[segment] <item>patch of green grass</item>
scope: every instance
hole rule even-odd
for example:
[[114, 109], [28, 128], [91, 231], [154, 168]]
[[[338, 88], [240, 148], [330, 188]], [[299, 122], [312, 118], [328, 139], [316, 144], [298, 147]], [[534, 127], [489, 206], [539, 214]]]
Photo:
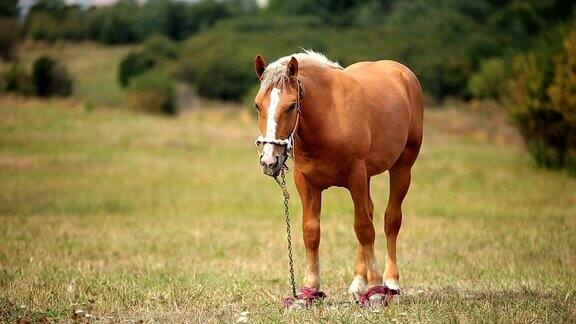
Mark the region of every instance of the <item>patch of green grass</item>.
[[[346, 190], [332, 189], [324, 194], [321, 253], [323, 286], [329, 297], [321, 306], [299, 311], [283, 311], [279, 303], [289, 292], [281, 193], [274, 182], [261, 174], [253, 141], [258, 129], [253, 121], [240, 119], [226, 111], [195, 110], [173, 119], [102, 109], [88, 113], [76, 108], [55, 108], [59, 103], [38, 103], [22, 108], [0, 100], [0, 321], [74, 318], [73, 312], [81, 310], [99, 320], [221, 322], [233, 322], [241, 312], [248, 311], [251, 322], [311, 321], [354, 322], [539, 321], [573, 323], [576, 319], [576, 214], [576, 179], [563, 173], [537, 169], [518, 145], [517, 137], [504, 137], [494, 142], [483, 126], [485, 117], [452, 109], [427, 112], [425, 144], [413, 174], [413, 183], [404, 206], [404, 221], [399, 240], [399, 264], [404, 293], [388, 309], [364, 310], [350, 303], [346, 292], [352, 276], [357, 244], [352, 227], [352, 204]], [[382, 216], [387, 196], [387, 175], [373, 179], [372, 194], [376, 205], [377, 249], [379, 262], [384, 263], [385, 247]], [[299, 226], [300, 207], [295, 189], [291, 183], [297, 280], [303, 275], [304, 255]]]

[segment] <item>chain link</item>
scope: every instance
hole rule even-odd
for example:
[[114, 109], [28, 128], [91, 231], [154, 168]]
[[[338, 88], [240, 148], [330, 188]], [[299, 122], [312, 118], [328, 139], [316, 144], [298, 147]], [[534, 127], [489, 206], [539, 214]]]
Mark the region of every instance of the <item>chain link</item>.
[[284, 200], [284, 210], [286, 225], [287, 242], [287, 246], [289, 262], [290, 280], [292, 292], [293, 297], [297, 299], [295, 278], [293, 261], [291, 231], [291, 221], [289, 207], [289, 202], [290, 196], [286, 185], [286, 181], [285, 176], [284, 167], [282, 167], [280, 175], [281, 177], [281, 181], [276, 177], [275, 179], [279, 185], [283, 192]]

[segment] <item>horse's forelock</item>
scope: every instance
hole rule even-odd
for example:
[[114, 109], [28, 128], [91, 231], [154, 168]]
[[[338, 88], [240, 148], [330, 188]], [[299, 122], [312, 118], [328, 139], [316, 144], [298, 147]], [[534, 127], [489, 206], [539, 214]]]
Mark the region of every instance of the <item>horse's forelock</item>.
[[311, 66], [331, 68], [342, 69], [339, 63], [330, 60], [324, 55], [318, 52], [315, 52], [311, 50], [306, 50], [301, 53], [297, 53], [283, 57], [269, 64], [266, 68], [261, 79], [261, 89], [267, 90], [276, 87], [283, 89], [289, 84], [290, 80], [287, 69], [288, 64], [292, 57], [296, 58], [300, 68]]

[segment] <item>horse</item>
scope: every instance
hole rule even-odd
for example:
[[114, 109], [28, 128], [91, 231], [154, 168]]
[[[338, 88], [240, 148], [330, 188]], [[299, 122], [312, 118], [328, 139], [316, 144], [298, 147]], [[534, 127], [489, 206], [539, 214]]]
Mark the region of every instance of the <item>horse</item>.
[[[260, 81], [260, 86], [253, 104], [258, 113], [258, 125], [261, 135], [257, 141], [261, 148], [260, 163], [264, 174], [277, 178], [289, 155], [294, 158], [293, 175], [302, 206], [302, 227], [306, 261], [303, 285], [299, 295], [300, 300], [326, 296], [321, 290], [319, 248], [321, 232], [320, 217], [323, 191], [333, 186], [347, 188], [354, 205], [354, 231], [359, 243], [352, 282], [349, 287], [349, 293], [362, 302], [384, 301], [400, 291], [396, 251], [398, 235], [402, 220], [402, 204], [411, 183], [411, 170], [419, 154], [423, 135], [423, 97], [421, 85], [413, 72], [401, 63], [389, 60], [359, 62], [344, 68], [321, 54], [311, 50], [283, 57], [268, 65], [260, 54], [254, 58], [255, 72]], [[374, 205], [370, 193], [371, 177], [389, 171], [390, 188], [387, 207], [384, 214], [384, 230], [387, 241], [387, 253], [384, 275], [379, 269], [374, 249], [375, 233], [373, 222]]]

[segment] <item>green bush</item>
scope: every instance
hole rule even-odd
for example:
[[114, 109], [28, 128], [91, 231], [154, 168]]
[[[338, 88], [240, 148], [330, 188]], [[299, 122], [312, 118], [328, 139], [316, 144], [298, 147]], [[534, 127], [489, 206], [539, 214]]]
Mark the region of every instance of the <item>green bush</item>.
[[[266, 59], [271, 61], [281, 56], [303, 50], [299, 47], [321, 49], [325, 47], [323, 41], [319, 41], [306, 27], [296, 27], [289, 29], [283, 29], [246, 33], [238, 32], [232, 27], [241, 24], [247, 29], [249, 22], [243, 20], [221, 24], [213, 30], [191, 38], [183, 44], [182, 54], [179, 63], [179, 77], [195, 85], [199, 95], [210, 98], [240, 102], [251, 87], [258, 82], [254, 72], [252, 63], [255, 54], [260, 53], [266, 54]], [[264, 23], [259, 20], [256, 24]]]
[[175, 87], [169, 76], [155, 71], [151, 71], [140, 75], [134, 78], [130, 83], [128, 97], [130, 107], [136, 110], [154, 113], [159, 113], [167, 115], [176, 115], [178, 111], [177, 108]]
[[565, 33], [563, 37], [550, 37], [552, 43], [544, 44], [537, 49], [516, 57], [511, 82], [511, 97], [514, 108], [512, 112], [531, 153], [539, 165], [550, 168], [566, 168], [576, 172], [576, 24], [573, 24]]
[[31, 76], [20, 64], [14, 63], [9, 66], [0, 76], [0, 92], [9, 92], [18, 93], [24, 95], [34, 95], [35, 91]]
[[131, 79], [146, 72], [150, 70], [157, 64], [157, 60], [149, 54], [145, 52], [130, 52], [122, 59], [119, 66], [118, 75], [118, 81], [123, 87], [127, 87], [130, 83]]
[[143, 45], [143, 52], [154, 58], [161, 59], [173, 60], [178, 58], [180, 54], [180, 49], [178, 44], [171, 40], [167, 36], [156, 34], [148, 38], [147, 38]]
[[482, 99], [491, 99], [498, 100], [503, 95], [503, 91], [505, 91], [507, 81], [509, 77], [508, 66], [504, 59], [500, 58], [490, 58], [492, 59], [483, 60], [480, 64], [480, 68], [476, 73], [472, 74], [468, 82], [468, 89], [474, 97]]
[[244, 66], [232, 62], [222, 61], [223, 62], [209, 64], [200, 68], [196, 77], [197, 85], [197, 91], [200, 96], [211, 98], [217, 98], [230, 101], [240, 101], [246, 93], [255, 82], [256, 79], [250, 68], [249, 72]]
[[[263, 18], [253, 19], [243, 18], [229, 19], [218, 24], [211, 30], [188, 39], [183, 46], [181, 62], [181, 70], [184, 78], [196, 85], [200, 94], [213, 98], [240, 101], [252, 84], [256, 82], [252, 66], [254, 55], [263, 53], [268, 61], [272, 61], [281, 56], [302, 51], [302, 48], [310, 48], [324, 53], [344, 66], [360, 61], [371, 60], [394, 59], [407, 65], [418, 75], [426, 92], [437, 98], [441, 98], [452, 95], [463, 96], [467, 93], [466, 84], [480, 57], [472, 57], [473, 49], [486, 46], [487, 40], [480, 37], [475, 37], [474, 31], [477, 26], [461, 15], [447, 10], [433, 10], [427, 9], [422, 13], [430, 19], [414, 22], [409, 12], [404, 15], [394, 15], [389, 23], [365, 27], [339, 28], [318, 25], [318, 20], [302, 17], [285, 17], [278, 20]], [[434, 32], [423, 34], [424, 30]], [[430, 55], [423, 53], [435, 53]]]
[[73, 82], [66, 69], [53, 58], [46, 56], [42, 56], [34, 62], [33, 67], [32, 78], [36, 95], [43, 97], [56, 96], [68, 96], [72, 94]]

